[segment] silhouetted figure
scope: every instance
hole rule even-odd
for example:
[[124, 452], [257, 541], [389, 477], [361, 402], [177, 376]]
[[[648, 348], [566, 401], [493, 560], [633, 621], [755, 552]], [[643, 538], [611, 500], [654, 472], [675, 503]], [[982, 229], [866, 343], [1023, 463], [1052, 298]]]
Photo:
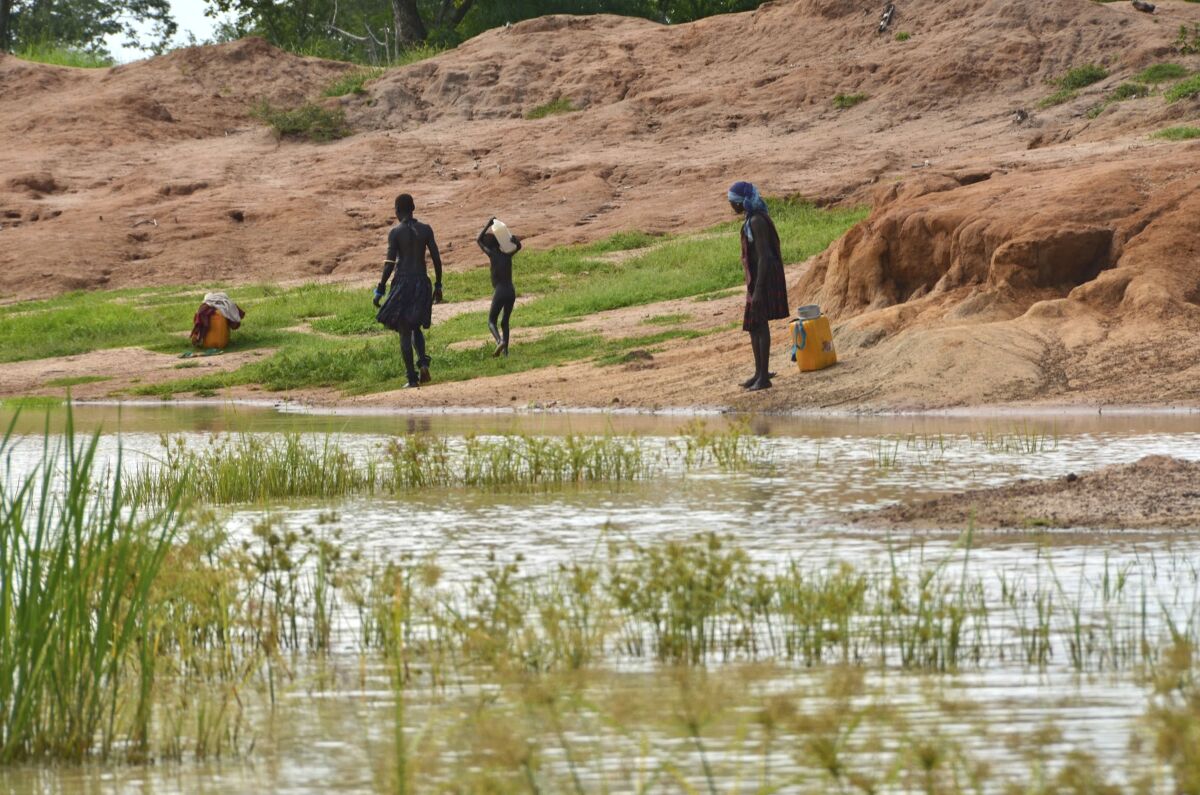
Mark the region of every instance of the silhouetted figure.
[[[401, 350], [407, 376], [406, 389], [430, 381], [429, 367], [431, 360], [426, 354], [423, 330], [431, 326], [432, 303], [442, 301], [442, 262], [431, 227], [414, 219], [415, 203], [409, 194], [400, 194], [395, 201], [395, 213], [399, 223], [389, 231], [388, 253], [380, 283], [375, 291], [374, 306], [380, 307], [376, 320], [400, 334]], [[434, 264], [436, 280], [431, 286], [424, 258], [427, 249]], [[387, 282], [394, 272], [391, 288], [387, 291]], [[417, 358], [414, 366], [414, 345]]]

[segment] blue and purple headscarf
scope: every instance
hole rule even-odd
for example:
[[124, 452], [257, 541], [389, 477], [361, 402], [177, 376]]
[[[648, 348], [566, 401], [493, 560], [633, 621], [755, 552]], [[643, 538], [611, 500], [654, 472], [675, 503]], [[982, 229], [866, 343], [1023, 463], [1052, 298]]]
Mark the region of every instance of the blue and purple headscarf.
[[751, 182], [737, 181], [729, 189], [727, 195], [728, 200], [742, 205], [746, 213], [746, 220], [743, 227], [748, 240], [753, 242], [753, 236], [750, 224], [750, 218], [755, 212], [759, 212], [770, 215], [767, 206], [756, 188]]

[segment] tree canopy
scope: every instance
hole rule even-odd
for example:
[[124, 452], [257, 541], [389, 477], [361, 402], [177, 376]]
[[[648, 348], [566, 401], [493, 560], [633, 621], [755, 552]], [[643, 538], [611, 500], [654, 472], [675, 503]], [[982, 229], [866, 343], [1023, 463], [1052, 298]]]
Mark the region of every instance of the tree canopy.
[[105, 37], [124, 33], [130, 45], [157, 52], [167, 45], [178, 29], [171, 13], [169, 0], [0, 0], [0, 51], [15, 51], [46, 44], [96, 53], [106, 53]]

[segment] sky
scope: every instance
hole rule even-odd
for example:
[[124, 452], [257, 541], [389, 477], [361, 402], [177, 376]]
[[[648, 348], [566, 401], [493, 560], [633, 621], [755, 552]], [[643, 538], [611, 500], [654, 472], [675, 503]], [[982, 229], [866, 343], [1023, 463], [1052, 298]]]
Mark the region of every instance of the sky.
[[[171, 0], [171, 8], [179, 29], [176, 38], [178, 43], [185, 43], [188, 31], [192, 32], [198, 41], [204, 41], [212, 36], [215, 20], [204, 16], [206, 5], [205, 0]], [[148, 55], [138, 49], [122, 47], [123, 34], [107, 38], [108, 47], [119, 64], [146, 57]]]

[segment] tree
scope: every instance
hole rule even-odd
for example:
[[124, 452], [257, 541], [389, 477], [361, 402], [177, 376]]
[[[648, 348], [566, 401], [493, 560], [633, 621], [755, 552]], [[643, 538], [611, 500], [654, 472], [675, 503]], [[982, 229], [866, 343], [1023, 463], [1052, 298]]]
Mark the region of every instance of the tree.
[[[171, 14], [170, 0], [0, 0], [0, 51], [13, 51], [36, 44], [48, 44], [100, 53], [106, 53], [104, 42], [106, 36], [124, 33], [130, 45], [153, 51], [161, 51], [176, 32], [177, 26]], [[148, 45], [143, 43], [144, 35], [140, 28], [148, 22], [152, 27]]]

